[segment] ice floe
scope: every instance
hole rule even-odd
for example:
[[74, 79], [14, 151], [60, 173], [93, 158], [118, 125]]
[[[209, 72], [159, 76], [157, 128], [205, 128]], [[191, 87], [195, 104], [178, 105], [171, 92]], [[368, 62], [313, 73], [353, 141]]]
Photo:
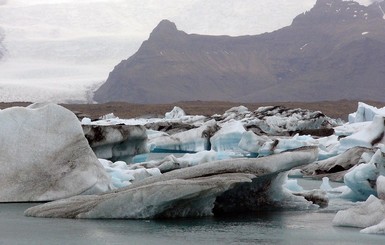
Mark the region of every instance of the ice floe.
[[[1, 111], [2, 131], [1, 137], [4, 144], [2, 148], [1, 163], [21, 178], [15, 183], [15, 177], [7, 172], [2, 173], [0, 180], [2, 184], [0, 196], [5, 201], [61, 200], [37, 206], [26, 211], [26, 215], [44, 217], [89, 218], [145, 218], [202, 216], [255, 211], [266, 208], [288, 208], [305, 209], [335, 205], [326, 209], [335, 211], [354, 206], [346, 211], [338, 212], [333, 223], [337, 225], [363, 227], [362, 232], [375, 233], [384, 233], [385, 164], [384, 111], [360, 102], [356, 112], [351, 114], [347, 123], [328, 117], [320, 112], [274, 106], [263, 107], [253, 111], [243, 106], [231, 108], [222, 115], [204, 116], [187, 115], [181, 108], [176, 107], [161, 118], [121, 119], [110, 114], [96, 121], [85, 118], [80, 123], [73, 114], [56, 105], [34, 105], [28, 108], [14, 108]], [[58, 187], [33, 197], [40, 187], [51, 182], [39, 183], [33, 191], [29, 188], [31, 178], [44, 175], [49, 180], [59, 175]], [[313, 190], [304, 190], [292, 177], [324, 179], [321, 186]], [[52, 148], [55, 161], [63, 157], [58, 166], [52, 165], [53, 161], [42, 164], [38, 157], [49, 155]], [[333, 188], [328, 179], [340, 182], [342, 186]], [[17, 194], [22, 186], [28, 194]], [[25, 160], [18, 162], [20, 151], [27, 155], [20, 158]], [[82, 164], [78, 164], [77, 159], [81, 159]], [[359, 217], [359, 223], [353, 223]]]
[[[282, 205], [284, 203], [293, 203], [289, 198], [296, 197], [296, 201], [307, 208], [312, 204], [287, 192], [283, 192], [282, 184], [280, 180], [280, 173], [288, 170], [294, 167], [314, 161], [317, 156], [317, 147], [308, 147], [289, 152], [285, 152], [262, 158], [251, 158], [220, 160], [177, 170], [143, 180], [115, 191], [100, 195], [78, 196], [32, 207], [25, 212], [26, 216], [76, 218], [146, 218], [169, 217], [204, 216], [214, 213], [228, 213], [255, 210], [260, 206]], [[277, 178], [279, 184], [274, 184]]]
[[104, 192], [110, 189], [110, 181], [109, 177], [91, 149], [85, 137], [80, 123], [75, 115], [63, 107], [53, 104], [34, 104], [26, 108], [20, 107], [9, 108], [0, 111], [0, 140], [1, 144], [0, 151], [0, 202], [18, 202], [55, 200], [81, 194], [92, 194]]

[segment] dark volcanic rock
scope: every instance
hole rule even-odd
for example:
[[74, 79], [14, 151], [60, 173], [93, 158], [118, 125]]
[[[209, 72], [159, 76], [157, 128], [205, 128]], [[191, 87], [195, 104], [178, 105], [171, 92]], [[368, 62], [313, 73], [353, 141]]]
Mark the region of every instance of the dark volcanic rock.
[[296, 17], [291, 25], [276, 31], [259, 35], [234, 37], [224, 36], [210, 36], [190, 34], [177, 30], [176, 25], [165, 19], [154, 29], [149, 38], [133, 56], [117, 65], [110, 74], [106, 82], [96, 91], [94, 99], [99, 102], [105, 102], [115, 100], [139, 103], [169, 103], [178, 101], [195, 100], [211, 101], [215, 100], [244, 102], [301, 101], [312, 101], [348, 99], [369, 99], [384, 101], [383, 79], [385, 75], [385, 19], [381, 8], [385, 10], [385, 2], [375, 3], [367, 7], [351, 1], [333, 0], [319, 0], [311, 10]]

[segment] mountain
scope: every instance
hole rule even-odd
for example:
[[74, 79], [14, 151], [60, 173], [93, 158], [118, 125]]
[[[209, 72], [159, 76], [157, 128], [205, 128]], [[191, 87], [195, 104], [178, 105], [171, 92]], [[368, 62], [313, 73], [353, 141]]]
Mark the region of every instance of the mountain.
[[224, 100], [241, 102], [300, 101], [310, 101], [352, 99], [368, 99], [385, 101], [383, 84], [385, 77], [385, 2], [379, 2], [365, 6], [352, 1], [334, 0], [318, 0], [312, 9], [296, 17], [291, 25], [273, 32], [252, 36], [241, 36], [237, 37], [188, 34], [177, 29], [175, 24], [167, 20], [162, 20], [134, 55], [118, 64], [109, 75], [108, 80], [94, 93], [94, 100], [98, 102], [117, 101], [125, 101], [139, 103], [168, 103], [184, 100]]
[[[228, 0], [185, 0], [181, 1], [169, 0], [154, 0], [148, 1], [136, 0], [0, 0], [0, 25], [4, 30], [6, 37], [4, 44], [6, 51], [0, 65], [0, 101], [22, 101], [68, 103], [91, 103], [93, 91], [103, 83], [116, 64], [135, 53], [151, 31], [163, 19], [172, 19], [185, 31], [197, 33], [214, 34], [221, 33], [231, 35], [257, 34], [278, 29], [289, 24], [296, 15], [310, 9], [316, 0], [296, 0], [244, 0], [240, 1]], [[275, 21], [268, 21], [273, 17]]]

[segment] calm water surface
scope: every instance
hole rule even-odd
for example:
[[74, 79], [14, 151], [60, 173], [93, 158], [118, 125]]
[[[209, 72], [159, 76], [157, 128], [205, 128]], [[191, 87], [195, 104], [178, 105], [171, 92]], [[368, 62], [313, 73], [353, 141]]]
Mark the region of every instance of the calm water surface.
[[27, 208], [37, 204], [0, 204], [0, 244], [168, 244], [259, 244], [385, 244], [385, 235], [374, 235], [360, 234], [358, 229], [334, 227], [330, 224], [334, 216], [334, 212], [297, 211], [263, 212], [252, 215], [239, 217], [190, 219], [160, 220], [80, 220], [32, 218], [23, 216], [23, 211]]

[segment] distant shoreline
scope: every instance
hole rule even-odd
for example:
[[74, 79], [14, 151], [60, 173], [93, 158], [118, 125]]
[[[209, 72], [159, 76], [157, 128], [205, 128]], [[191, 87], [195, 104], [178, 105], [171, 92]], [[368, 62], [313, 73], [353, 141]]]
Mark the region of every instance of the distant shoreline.
[[[210, 116], [216, 114], [223, 114], [224, 112], [232, 107], [243, 105], [252, 111], [257, 109], [258, 107], [272, 105], [274, 106], [279, 105], [291, 108], [299, 108], [320, 111], [326, 115], [333, 118], [340, 118], [346, 121], [348, 118], [349, 113], [355, 112], [359, 101], [355, 100], [342, 100], [338, 101], [303, 102], [269, 102], [247, 103], [219, 101], [193, 101], [179, 102], [167, 104], [135, 104], [123, 102], [113, 102], [101, 104], [60, 104], [74, 112], [80, 117], [89, 117], [93, 119], [96, 119], [104, 115], [111, 113], [121, 118], [131, 118], [149, 116], [154, 117], [159, 116], [163, 116], [166, 112], [171, 111], [174, 106], [179, 106], [189, 115], [205, 115]], [[31, 102], [0, 102], [0, 109], [3, 109], [15, 106], [28, 106]], [[385, 107], [385, 102], [362, 100], [362, 102], [378, 107], [378, 108]]]

